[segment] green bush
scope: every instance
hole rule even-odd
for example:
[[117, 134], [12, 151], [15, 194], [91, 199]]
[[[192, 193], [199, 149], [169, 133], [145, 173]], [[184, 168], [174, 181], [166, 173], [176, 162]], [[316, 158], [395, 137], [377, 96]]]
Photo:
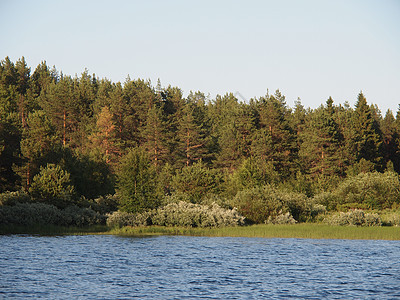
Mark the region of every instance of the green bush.
[[140, 213], [144, 211], [158, 207], [159, 203], [159, 199], [157, 197], [157, 189], [155, 181], [156, 173], [147, 153], [142, 148], [136, 148], [129, 151], [122, 159], [118, 167], [117, 178], [117, 193], [120, 199], [120, 209], [127, 212], [136, 213]]
[[187, 166], [178, 171], [176, 175], [172, 177], [172, 187], [175, 192], [187, 195], [190, 202], [198, 204], [202, 202], [203, 197], [210, 193], [217, 192], [222, 181], [222, 174], [219, 173], [219, 171], [213, 169], [209, 169], [201, 160], [191, 166]]
[[6, 205], [11, 206], [15, 205], [18, 203], [24, 203], [31, 202], [31, 198], [28, 194], [23, 191], [18, 191], [12, 192], [6, 191], [8, 192], [1, 193], [0, 196], [0, 206], [2, 205]]
[[80, 208], [76, 206], [71, 206], [64, 209], [60, 209], [53, 205], [42, 203], [18, 203], [13, 206], [0, 206], [0, 224], [5, 225], [20, 225], [24, 226], [45, 225], [74, 226], [85, 226], [105, 223], [105, 217], [89, 208]]
[[158, 209], [153, 216], [152, 221], [153, 225], [170, 226], [197, 227], [214, 227], [231, 226], [244, 225], [244, 217], [239, 214], [236, 210], [225, 209], [216, 204], [209, 205], [200, 205], [181, 201], [178, 203], [172, 203]]
[[225, 193], [229, 196], [233, 197], [240, 191], [249, 189], [265, 185], [269, 183], [279, 183], [279, 173], [275, 169], [272, 161], [265, 162], [265, 160], [252, 157], [249, 158], [244, 159], [238, 169], [232, 174], [228, 176], [226, 181], [224, 185], [226, 190]]
[[79, 226], [77, 227], [99, 224], [104, 224], [106, 220], [105, 216], [100, 214], [89, 208], [80, 208], [77, 206], [69, 206], [61, 211], [61, 222], [63, 222], [65, 226]]
[[43, 225], [50, 224], [52, 225], [60, 223], [62, 219], [61, 212], [56, 206], [42, 203], [18, 203], [13, 206], [0, 206], [0, 223], [6, 225], [20, 225], [24, 226]]
[[336, 210], [338, 205], [339, 200], [336, 194], [335, 194], [331, 192], [322, 192], [316, 195], [312, 198], [312, 202], [317, 204], [322, 205], [329, 211]]
[[347, 178], [333, 191], [319, 194], [314, 197], [315, 202], [325, 205], [330, 210], [342, 210], [348, 208], [357, 208], [380, 209], [390, 208], [394, 205], [400, 203], [400, 184], [399, 175], [396, 173], [388, 171], [390, 172], [380, 173], [376, 172], [372, 173], [361, 173], [356, 176]]
[[267, 224], [293, 224], [298, 223], [288, 211], [287, 213], [278, 215], [273, 217], [271, 216], [264, 222]]
[[112, 213], [107, 215], [107, 219], [106, 224], [111, 227], [137, 226], [147, 226], [152, 225], [151, 216], [152, 218], [152, 212], [147, 212], [139, 213], [135, 213], [137, 214], [120, 211], [116, 211]]
[[251, 222], [258, 223], [262, 223], [267, 222], [268, 218], [273, 219], [279, 215], [289, 213], [297, 221], [304, 221], [313, 219], [319, 212], [308, 199], [305, 194], [293, 192], [289, 192], [285, 190], [281, 190], [271, 185], [264, 185], [264, 186], [252, 188], [247, 190], [239, 191], [232, 201], [231, 206], [237, 207], [238, 211]]
[[278, 215], [280, 212], [284, 213], [288, 212], [289, 208], [281, 200], [276, 197], [275, 189], [269, 185], [259, 187], [255, 187], [251, 189], [244, 190], [237, 193], [232, 202], [232, 206], [237, 208], [240, 213], [245, 216], [248, 221], [255, 223], [263, 223], [271, 216], [273, 217]]
[[119, 201], [117, 195], [113, 194], [115, 195], [111, 195], [101, 196], [95, 199], [94, 200], [90, 199], [81, 198], [81, 201], [78, 203], [80, 207], [85, 207], [90, 208], [99, 213], [104, 215], [112, 212], [117, 210]]
[[325, 222], [331, 225], [347, 226], [381, 226], [382, 222], [378, 214], [374, 213], [366, 213], [362, 210], [357, 209], [355, 210], [351, 210], [347, 212], [342, 212], [336, 213], [326, 218]]
[[29, 191], [32, 196], [36, 201], [54, 205], [58, 207], [63, 208], [74, 203], [74, 188], [71, 182], [69, 173], [63, 170], [60, 166], [52, 164], [48, 164], [45, 168], [42, 167], [39, 174], [35, 175], [32, 183], [29, 189]]
[[400, 226], [400, 211], [398, 210], [386, 210], [380, 212], [380, 217], [382, 221], [382, 224], [388, 226]]
[[194, 227], [212, 227], [233, 226], [244, 225], [244, 217], [242, 216], [235, 210], [226, 209], [222, 208], [216, 204], [209, 205], [200, 205], [181, 201], [177, 203], [170, 203], [163, 207], [146, 212], [137, 214], [129, 213], [118, 211], [108, 215], [107, 225], [120, 227], [125, 226], [146, 226], [150, 225], [169, 226]]

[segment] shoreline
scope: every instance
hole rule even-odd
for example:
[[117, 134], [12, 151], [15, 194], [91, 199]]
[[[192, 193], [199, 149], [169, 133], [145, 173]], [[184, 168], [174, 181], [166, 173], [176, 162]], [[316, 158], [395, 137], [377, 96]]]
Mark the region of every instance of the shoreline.
[[303, 223], [291, 225], [256, 225], [236, 227], [206, 228], [174, 227], [151, 226], [143, 227], [133, 227], [111, 228], [104, 225], [99, 226], [81, 227], [38, 226], [31, 227], [17, 226], [0, 226], [0, 235], [26, 234], [27, 235], [100, 235], [131, 236], [139, 237], [168, 235], [191, 236], [218, 237], [242, 237], [265, 238], [287, 238], [320, 239], [338, 239], [361, 240], [400, 240], [400, 227], [388, 226], [365, 227], [347, 226], [337, 226], [314, 223]]

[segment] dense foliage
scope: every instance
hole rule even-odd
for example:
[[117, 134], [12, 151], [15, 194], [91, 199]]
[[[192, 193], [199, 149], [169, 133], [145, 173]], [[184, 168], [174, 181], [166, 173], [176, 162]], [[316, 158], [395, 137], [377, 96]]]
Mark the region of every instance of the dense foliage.
[[227, 209], [236, 208], [249, 222], [289, 223], [314, 220], [327, 211], [346, 211], [350, 209], [379, 209], [394, 208], [400, 204], [400, 110], [395, 117], [389, 109], [383, 117], [377, 106], [368, 104], [365, 95], [360, 91], [354, 109], [348, 103], [336, 105], [331, 97], [317, 109], [304, 108], [299, 99], [291, 109], [280, 91], [243, 102], [230, 93], [211, 99], [200, 92], [190, 92], [186, 98], [178, 87], [163, 87], [159, 81], [155, 87], [149, 81], [128, 78], [122, 83], [99, 78], [85, 70], [79, 77], [66, 76], [43, 62], [32, 72], [23, 57], [14, 64], [7, 56], [0, 64], [0, 194], [1, 205], [15, 207], [21, 203], [51, 205], [50, 210], [63, 210], [69, 207], [92, 208], [98, 213], [103, 214], [119, 209], [128, 213], [142, 214], [184, 201], [188, 204], [209, 205], [214, 202]]
[[233, 226], [244, 225], [244, 217], [239, 214], [235, 209], [225, 209], [214, 203], [210, 205], [206, 205], [194, 204], [181, 201], [177, 203], [172, 203], [160, 208], [139, 214], [135, 214], [118, 211], [111, 214], [107, 220], [107, 225], [120, 227], [125, 226], [146, 226], [150, 225], [169, 226], [194, 227], [212, 227]]

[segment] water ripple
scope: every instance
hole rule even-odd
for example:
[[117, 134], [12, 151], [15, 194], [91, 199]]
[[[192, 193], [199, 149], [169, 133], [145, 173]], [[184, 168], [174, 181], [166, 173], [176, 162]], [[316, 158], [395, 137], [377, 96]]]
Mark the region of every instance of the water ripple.
[[227, 238], [179, 237], [126, 238], [110, 236], [81, 236], [47, 237], [14, 235], [0, 237], [0, 298], [68, 299], [73, 298], [96, 299], [136, 299], [258, 299], [262, 298], [275, 299], [299, 298], [304, 299], [400, 299], [400, 243], [396, 241], [365, 241]]

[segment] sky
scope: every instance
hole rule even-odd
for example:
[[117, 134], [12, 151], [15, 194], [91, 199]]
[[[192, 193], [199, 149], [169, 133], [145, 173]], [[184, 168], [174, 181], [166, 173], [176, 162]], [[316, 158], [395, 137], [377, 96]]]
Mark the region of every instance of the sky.
[[42, 60], [67, 75], [78, 76], [86, 69], [100, 78], [107, 78], [115, 82], [124, 82], [129, 74], [131, 79], [149, 79], [155, 87], [159, 78], [163, 87], [170, 85], [181, 88], [185, 96], [191, 91], [201, 91], [213, 99], [218, 94], [233, 93], [241, 100], [272, 94], [278, 89], [285, 95], [288, 106], [292, 108], [298, 97], [306, 108], [317, 108], [331, 96], [336, 104], [348, 103], [354, 108], [359, 92], [363, 92], [369, 104], [377, 104], [384, 115], [388, 108], [396, 114], [400, 103], [400, 0], [282, 0], [278, 1], [236, 0], [165, 0], [129, 1], [115, 0], [109, 1], [95, 0], [0, 0], [0, 61], [8, 55], [13, 62], [24, 56], [32, 72]]

